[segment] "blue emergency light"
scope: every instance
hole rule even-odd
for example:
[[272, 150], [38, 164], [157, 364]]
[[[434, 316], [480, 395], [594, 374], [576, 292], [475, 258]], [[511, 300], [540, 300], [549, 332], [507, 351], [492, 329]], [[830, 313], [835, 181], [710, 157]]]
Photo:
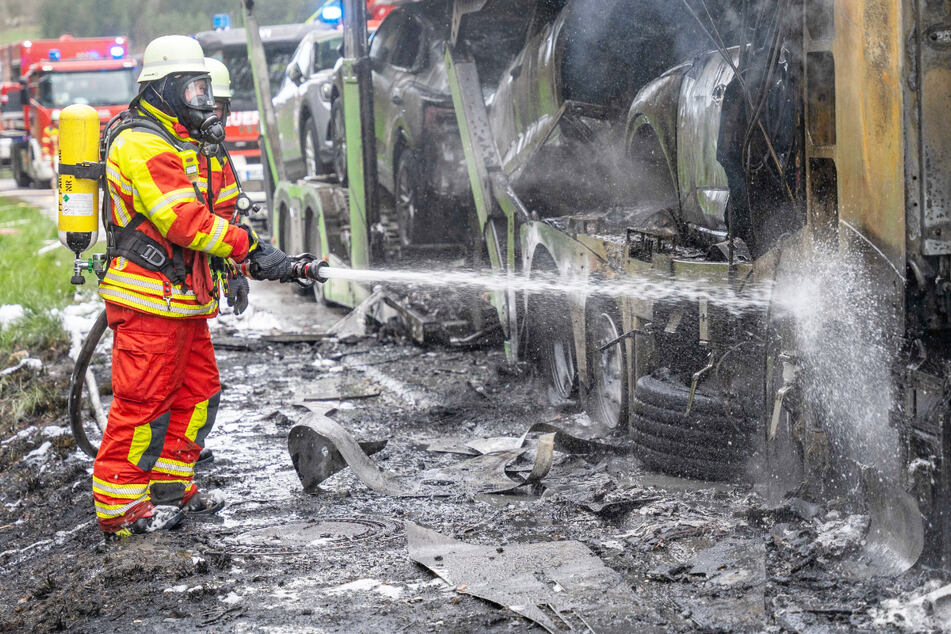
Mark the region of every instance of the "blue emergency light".
[[231, 18], [230, 14], [223, 13], [213, 15], [213, 28], [215, 31], [228, 30], [231, 28]]
[[342, 10], [340, 6], [333, 5], [329, 5], [322, 8], [321, 13], [321, 20], [328, 23], [336, 23], [340, 21], [342, 17]]
[[48, 54], [48, 58], [52, 61], [60, 61], [62, 56], [61, 50], [57, 49], [51, 49]]
[[122, 46], [117, 44], [110, 47], [110, 55], [115, 59], [121, 59], [125, 54], [125, 48]]

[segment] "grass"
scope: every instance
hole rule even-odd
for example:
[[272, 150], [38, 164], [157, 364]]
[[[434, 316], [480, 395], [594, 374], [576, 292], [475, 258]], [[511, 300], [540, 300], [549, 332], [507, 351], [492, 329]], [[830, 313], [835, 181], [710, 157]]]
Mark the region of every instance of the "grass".
[[0, 198], [0, 252], [3, 256], [0, 260], [0, 304], [18, 304], [35, 313], [64, 306], [73, 297], [73, 287], [69, 284], [71, 256], [65, 248], [57, 248], [40, 255], [36, 253], [52, 240], [57, 240], [57, 232], [54, 222], [37, 209], [23, 202]]
[[[36, 208], [20, 201], [0, 198], [0, 304], [18, 304], [24, 307], [26, 316], [0, 330], [0, 369], [12, 365], [25, 356], [38, 357], [48, 364], [61, 358], [68, 348], [69, 342], [58, 318], [50, 313], [51, 309], [61, 308], [71, 301], [74, 291], [69, 281], [71, 273], [71, 255], [63, 248], [53, 249], [39, 256], [37, 252], [57, 237], [55, 223]], [[0, 379], [0, 422], [5, 434], [16, 430], [21, 422], [46, 414], [52, 414], [61, 409], [63, 387], [44, 373], [18, 372]]]

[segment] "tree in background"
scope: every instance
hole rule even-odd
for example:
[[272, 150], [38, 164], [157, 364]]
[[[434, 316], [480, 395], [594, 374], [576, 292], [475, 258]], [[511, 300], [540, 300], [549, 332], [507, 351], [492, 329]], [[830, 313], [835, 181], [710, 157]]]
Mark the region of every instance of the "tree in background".
[[[217, 13], [231, 13], [233, 27], [241, 26], [243, 21], [240, 0], [141, 0], [134, 2], [127, 0], [71, 0], [67, 3], [62, 0], [41, 0], [37, 16], [43, 37], [54, 38], [66, 33], [79, 37], [126, 35], [132, 37], [134, 52], [141, 52], [150, 40], [157, 36], [169, 34], [191, 34], [212, 29], [212, 16]], [[268, 0], [255, 3], [255, 13], [262, 25], [300, 22], [308, 17], [315, 9], [318, 0]]]

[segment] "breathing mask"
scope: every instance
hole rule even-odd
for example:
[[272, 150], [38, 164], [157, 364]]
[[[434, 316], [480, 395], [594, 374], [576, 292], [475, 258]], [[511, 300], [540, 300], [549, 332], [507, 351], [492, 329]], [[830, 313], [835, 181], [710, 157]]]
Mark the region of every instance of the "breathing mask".
[[212, 92], [211, 78], [206, 74], [176, 74], [163, 78], [155, 89], [162, 101], [170, 108], [172, 112], [194, 137], [204, 144], [219, 144], [224, 140], [225, 132], [223, 123], [215, 113], [215, 102]]

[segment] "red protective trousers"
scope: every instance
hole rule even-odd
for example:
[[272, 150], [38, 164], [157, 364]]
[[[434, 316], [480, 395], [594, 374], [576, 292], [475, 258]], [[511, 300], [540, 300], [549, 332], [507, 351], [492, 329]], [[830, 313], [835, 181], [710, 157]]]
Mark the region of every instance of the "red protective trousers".
[[198, 492], [193, 482], [194, 465], [215, 420], [220, 396], [219, 376], [206, 318], [172, 319], [135, 311], [107, 301], [106, 308], [109, 326], [114, 330], [113, 357], [113, 400], [101, 446], [94, 464], [93, 489], [96, 509], [101, 529], [105, 532], [116, 532], [140, 518], [151, 516], [154, 504], [184, 504]]

